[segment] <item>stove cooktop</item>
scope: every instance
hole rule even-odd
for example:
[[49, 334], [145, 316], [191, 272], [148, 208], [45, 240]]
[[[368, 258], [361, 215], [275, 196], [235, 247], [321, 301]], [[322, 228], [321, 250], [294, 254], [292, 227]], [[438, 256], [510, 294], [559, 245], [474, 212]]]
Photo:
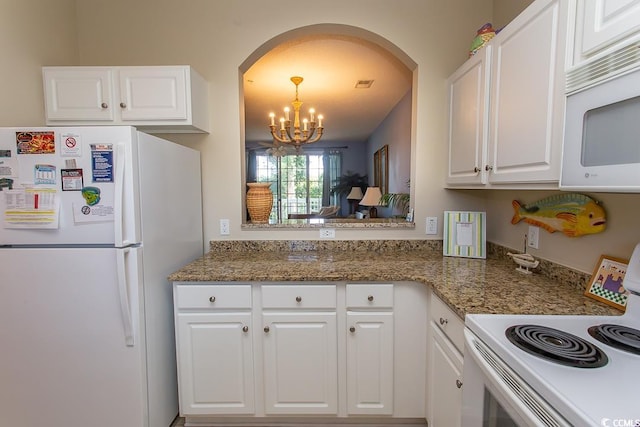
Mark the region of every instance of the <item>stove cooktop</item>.
[[640, 355], [640, 330], [616, 324], [601, 324], [588, 328], [588, 333], [593, 337], [599, 341], [620, 350], [627, 351], [634, 354]]
[[599, 347], [577, 336], [551, 327], [532, 324], [523, 324], [508, 327], [505, 334], [511, 343], [529, 353], [546, 360], [568, 366], [579, 368], [598, 368], [608, 364], [608, 357]]
[[[637, 404], [637, 390], [640, 384], [640, 355], [605, 344], [590, 335], [589, 328], [601, 325], [616, 324], [635, 331], [640, 324], [640, 319], [624, 316], [582, 316], [469, 314], [465, 320], [466, 327], [490, 348], [504, 362], [545, 400], [573, 425], [600, 425], [603, 419], [626, 419], [640, 420], [640, 411]], [[547, 360], [530, 349], [523, 349], [513, 343], [508, 337], [510, 329], [524, 329], [525, 334], [534, 336], [534, 340], [541, 341], [538, 346], [560, 349], [576, 347], [586, 354], [586, 359], [595, 359], [597, 366], [587, 369], [571, 366], [567, 363], [559, 362], [557, 357]], [[548, 333], [551, 329], [561, 334]], [[543, 332], [538, 331], [539, 326]]]

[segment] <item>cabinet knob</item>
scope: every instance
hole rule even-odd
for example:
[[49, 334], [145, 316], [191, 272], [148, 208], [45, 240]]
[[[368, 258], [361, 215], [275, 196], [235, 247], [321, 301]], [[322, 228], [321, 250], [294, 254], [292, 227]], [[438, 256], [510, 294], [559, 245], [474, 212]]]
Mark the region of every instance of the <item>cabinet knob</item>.
[[459, 390], [462, 387], [463, 383], [458, 379], [457, 378], [455, 385], [456, 383], [456, 386]]
[[302, 297], [298, 296], [294, 299], [298, 302], [298, 303], [302, 301]]
[[108, 104], [103, 102], [101, 105], [102, 110], [103, 109], [107, 109], [108, 108]]
[[242, 331], [246, 333], [246, 331], [247, 333], [249, 329], [248, 326], [244, 325], [246, 326], [243, 326]]
[[351, 326], [349, 329], [349, 330], [351, 333], [355, 333], [356, 330], [354, 326]]
[[270, 329], [269, 326], [265, 326], [264, 328], [264, 332], [267, 333], [271, 330]]
[[487, 171], [491, 171], [493, 170], [493, 166], [487, 165], [485, 167], [486, 172]]
[[124, 109], [125, 108], [127, 107], [126, 103], [122, 102], [120, 103], [120, 107]]
[[211, 296], [209, 299], [210, 302], [213, 303], [216, 301], [216, 297], [215, 296]]
[[372, 302], [374, 300], [374, 296], [373, 295], [369, 295], [367, 298], [369, 302]]
[[439, 320], [440, 325], [444, 325], [448, 323], [448, 319], [447, 319], [440, 317]]
[[481, 169], [477, 167], [476, 168], [475, 166], [473, 171], [476, 173], [480, 172]]

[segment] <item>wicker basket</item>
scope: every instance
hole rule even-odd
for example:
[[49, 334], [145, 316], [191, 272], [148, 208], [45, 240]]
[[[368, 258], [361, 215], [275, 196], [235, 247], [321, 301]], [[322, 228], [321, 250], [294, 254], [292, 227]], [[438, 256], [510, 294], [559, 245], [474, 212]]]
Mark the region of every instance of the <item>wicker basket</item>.
[[273, 201], [273, 195], [270, 188], [271, 183], [267, 182], [261, 183], [246, 183], [249, 188], [246, 197], [246, 203], [252, 223], [264, 224], [268, 222], [272, 207]]

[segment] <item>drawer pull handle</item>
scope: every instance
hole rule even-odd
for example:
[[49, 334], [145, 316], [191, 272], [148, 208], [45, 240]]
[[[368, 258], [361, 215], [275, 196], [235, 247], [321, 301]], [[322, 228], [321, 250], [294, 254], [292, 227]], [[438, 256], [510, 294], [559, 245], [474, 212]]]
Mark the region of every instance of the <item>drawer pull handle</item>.
[[210, 302], [213, 303], [216, 301], [216, 297], [215, 296], [211, 296], [209, 299]]
[[269, 326], [265, 326], [264, 328], [264, 332], [267, 333], [271, 330], [270, 329]]
[[108, 104], [106, 103], [102, 103], [101, 106], [102, 109], [106, 109], [108, 108]]
[[296, 302], [300, 303], [302, 301], [302, 297], [298, 296], [295, 298]]
[[446, 325], [448, 323], [448, 319], [443, 319], [445, 318], [440, 317], [439, 321], [440, 325]]
[[246, 326], [243, 326], [242, 331], [246, 333], [246, 331], [247, 333], [249, 329], [248, 326], [244, 325]]
[[459, 390], [462, 387], [463, 383], [458, 379], [457, 378], [455, 385], [456, 383], [456, 386]]
[[355, 333], [356, 330], [354, 326], [351, 326], [349, 329], [349, 330], [351, 333]]
[[368, 301], [372, 302], [374, 300], [374, 296], [372, 295], [370, 295], [367, 297]]
[[125, 108], [127, 107], [126, 103], [122, 102], [120, 103], [120, 107], [124, 109]]

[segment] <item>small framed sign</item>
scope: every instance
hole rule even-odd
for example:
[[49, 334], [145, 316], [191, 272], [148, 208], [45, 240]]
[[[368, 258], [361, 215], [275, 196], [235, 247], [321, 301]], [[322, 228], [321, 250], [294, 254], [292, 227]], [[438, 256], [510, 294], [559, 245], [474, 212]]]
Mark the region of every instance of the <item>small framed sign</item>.
[[628, 293], [623, 286], [623, 282], [626, 272], [628, 264], [628, 260], [602, 255], [600, 258], [585, 292], [585, 295], [600, 301], [624, 311], [626, 308]]
[[448, 256], [478, 258], [486, 259], [486, 212], [445, 211], [444, 216], [443, 239], [443, 255]]

